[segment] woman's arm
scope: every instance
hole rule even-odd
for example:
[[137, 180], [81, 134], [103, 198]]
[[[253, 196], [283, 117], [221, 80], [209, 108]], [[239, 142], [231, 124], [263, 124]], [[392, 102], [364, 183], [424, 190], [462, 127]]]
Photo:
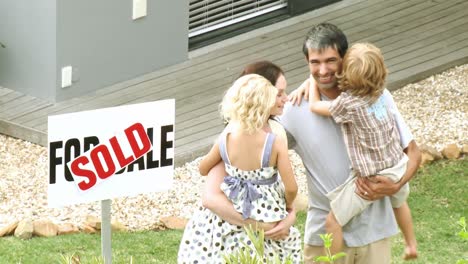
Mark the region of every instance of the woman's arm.
[[273, 228], [265, 232], [265, 237], [268, 238], [275, 240], [278, 240], [286, 238], [289, 234], [290, 227], [293, 226], [296, 220], [296, 212], [295, 208], [292, 208], [288, 210], [288, 214], [286, 218], [282, 220]]
[[224, 164], [223, 162], [218, 162], [208, 173], [205, 184], [205, 188], [202, 195], [202, 205], [217, 215], [222, 219], [231, 224], [241, 226], [246, 226], [251, 225], [254, 227], [256, 226], [261, 229], [268, 230], [274, 227], [276, 223], [263, 223], [257, 222], [251, 219], [243, 219], [242, 214], [236, 211], [231, 202], [220, 188], [226, 174]]
[[221, 161], [221, 156], [219, 150], [219, 143], [215, 143], [209, 152], [201, 161], [199, 165], [199, 171], [201, 175], [206, 176], [211, 169], [218, 163]]
[[293, 202], [297, 194], [298, 188], [294, 175], [289, 158], [288, 150], [286, 140], [282, 138], [277, 137], [275, 141], [274, 146], [278, 151], [277, 162], [277, 166], [285, 188], [285, 193], [286, 205], [287, 209], [291, 209], [293, 206]]
[[310, 86], [309, 99], [309, 109], [310, 111], [323, 116], [331, 116], [331, 114], [329, 110], [331, 103], [330, 101], [321, 101], [320, 98], [320, 93], [318, 88], [317, 85], [312, 85]]

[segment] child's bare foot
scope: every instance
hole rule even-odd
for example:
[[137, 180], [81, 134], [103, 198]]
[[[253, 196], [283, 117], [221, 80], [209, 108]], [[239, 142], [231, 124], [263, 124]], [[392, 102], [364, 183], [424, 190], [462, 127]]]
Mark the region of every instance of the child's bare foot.
[[405, 252], [403, 258], [405, 260], [409, 260], [416, 259], [418, 257], [417, 254], [416, 246], [409, 246], [409, 245], [405, 247]]

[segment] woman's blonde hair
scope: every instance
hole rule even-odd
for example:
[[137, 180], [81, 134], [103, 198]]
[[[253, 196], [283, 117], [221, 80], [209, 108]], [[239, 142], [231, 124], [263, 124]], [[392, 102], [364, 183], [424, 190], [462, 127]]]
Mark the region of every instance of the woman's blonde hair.
[[378, 99], [383, 92], [386, 79], [388, 73], [385, 65], [383, 56], [379, 48], [369, 43], [356, 43], [349, 48], [343, 59], [343, 65], [342, 74], [338, 76], [340, 89], [346, 91], [355, 96], [364, 97], [368, 97], [373, 102]]
[[275, 105], [276, 102], [277, 90], [268, 80], [261, 76], [256, 74], [248, 74], [237, 79], [231, 87], [227, 91], [220, 105], [220, 112], [225, 121], [230, 122], [234, 121], [240, 124], [240, 128], [251, 134], [264, 127], [270, 115], [271, 108]]

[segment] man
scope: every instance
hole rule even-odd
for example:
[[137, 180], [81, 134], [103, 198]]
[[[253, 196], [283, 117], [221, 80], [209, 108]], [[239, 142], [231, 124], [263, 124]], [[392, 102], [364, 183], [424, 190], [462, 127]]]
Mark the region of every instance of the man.
[[[299, 105], [286, 107], [280, 121], [296, 144], [293, 147], [301, 158], [305, 167], [307, 176], [309, 204], [304, 239], [304, 263], [313, 263], [315, 257], [323, 254], [322, 242], [319, 235], [325, 233], [325, 220], [331, 208], [326, 194], [345, 182], [349, 175], [350, 169], [350, 164], [340, 128], [331, 118], [320, 116], [309, 111], [308, 102], [299, 103]], [[348, 255], [338, 263], [354, 264], [363, 263], [390, 263], [391, 257], [391, 248], [390, 237], [397, 234], [398, 230], [388, 195], [394, 194], [407, 182], [413, 177], [420, 163], [420, 152], [396, 107], [390, 94], [386, 91], [386, 101], [395, 114], [401, 138], [401, 143], [409, 158], [407, 170], [401, 181], [396, 184], [381, 176], [374, 176], [372, 182], [368, 180], [359, 180], [357, 187], [358, 193], [363, 199], [376, 200], [373, 204], [343, 227], [344, 239], [346, 246], [343, 251]], [[304, 42], [303, 51], [309, 66], [310, 73], [319, 89], [323, 101], [337, 98], [340, 93], [337, 84], [336, 74], [341, 72], [342, 59], [348, 47], [347, 38], [335, 25], [323, 23], [315, 26], [309, 31]]]

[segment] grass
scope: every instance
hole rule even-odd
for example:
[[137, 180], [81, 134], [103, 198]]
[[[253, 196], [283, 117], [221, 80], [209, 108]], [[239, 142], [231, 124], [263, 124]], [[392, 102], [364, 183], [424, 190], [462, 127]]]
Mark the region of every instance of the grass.
[[[465, 160], [449, 161], [440, 161], [421, 169], [411, 183], [411, 193], [409, 201], [413, 216], [419, 249], [419, 256], [418, 260], [405, 263], [418, 264], [427, 264], [454, 263], [463, 257], [468, 257], [468, 241], [463, 241], [457, 235], [458, 230], [457, 221], [463, 216], [468, 217], [468, 164]], [[96, 263], [94, 259], [100, 255], [100, 235], [77, 234], [46, 238], [36, 238], [25, 241], [12, 237], [0, 238], [0, 263], [35, 263], [60, 263], [62, 255], [69, 256], [73, 254], [80, 256], [81, 263]], [[130, 263], [130, 258], [136, 263], [176, 263], [178, 246], [183, 232], [170, 230], [157, 232], [151, 231], [112, 234], [112, 243], [113, 263]], [[401, 235], [393, 237], [392, 264], [404, 263], [401, 257], [403, 250], [403, 241]], [[297, 228], [303, 232], [306, 217], [304, 213], [298, 214]]]
[[[101, 243], [99, 234], [77, 234], [75, 235], [65, 235], [52, 238], [41, 238], [35, 237], [30, 240], [23, 241], [14, 237], [10, 237], [0, 238], [0, 263], [21, 263], [25, 264], [52, 263], [59, 263], [62, 255], [67, 256], [75, 255], [80, 257], [81, 263], [95, 263], [95, 258], [101, 256]], [[113, 263], [118, 264], [129, 264], [132, 257], [133, 263], [176, 263], [176, 257], [180, 239], [182, 235], [182, 231], [169, 230], [157, 232], [151, 231], [125, 233], [123, 232], [116, 232], [112, 234], [112, 243]]]
[[[429, 166], [425, 167], [418, 172], [415, 179], [411, 181], [411, 193], [408, 202], [411, 208], [418, 244], [419, 256], [418, 260], [411, 262], [412, 264], [421, 263], [427, 264], [454, 263], [462, 257], [468, 258], [468, 243], [461, 240], [457, 235], [459, 228], [456, 222], [463, 216], [468, 217], [468, 163], [465, 156], [465, 160], [451, 161], [441, 161]], [[403, 243], [402, 236], [400, 235], [394, 238], [392, 263], [404, 263], [400, 257], [403, 250]]]

